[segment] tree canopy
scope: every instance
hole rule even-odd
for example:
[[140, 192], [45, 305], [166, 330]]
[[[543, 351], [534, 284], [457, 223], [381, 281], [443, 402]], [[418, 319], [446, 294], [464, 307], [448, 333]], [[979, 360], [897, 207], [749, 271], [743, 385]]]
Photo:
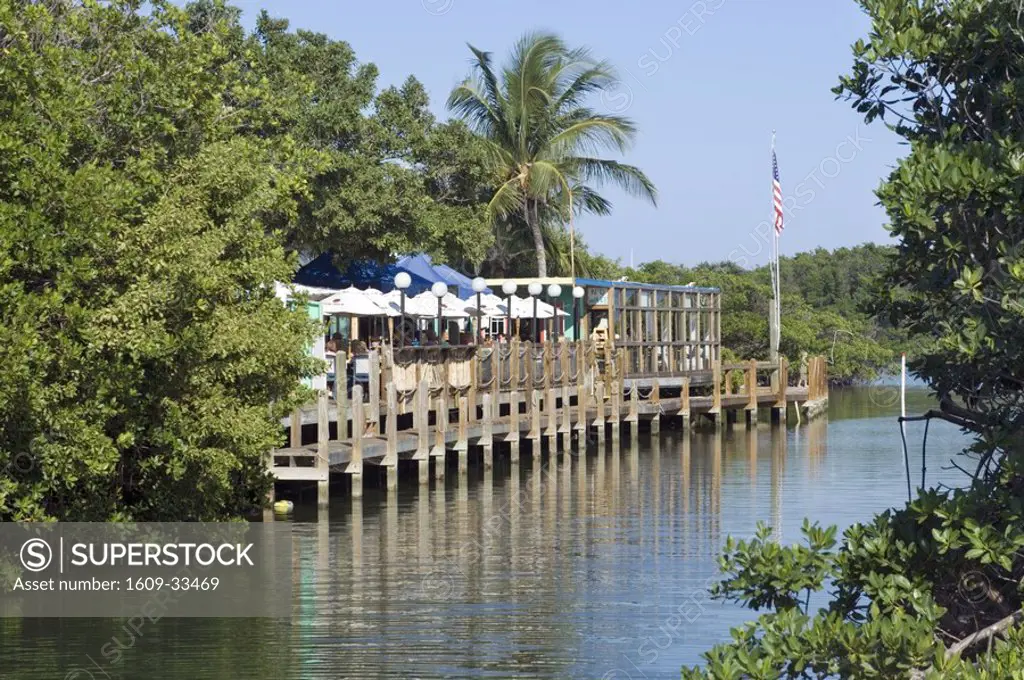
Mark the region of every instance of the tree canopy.
[[282, 137], [264, 138], [253, 132], [265, 122], [260, 104], [272, 97], [255, 74], [230, 55], [237, 36], [232, 23], [214, 16], [196, 32], [191, 14], [169, 3], [155, 2], [144, 15], [135, 3], [29, 3], [0, 1], [0, 304], [0, 515], [1, 520], [215, 519], [238, 516], [261, 506], [269, 484], [263, 456], [280, 438], [280, 427], [268, 410], [268, 403], [289, 404], [310, 365], [304, 350], [313, 330], [303, 314], [290, 312], [274, 295], [274, 280], [288, 280], [295, 267], [269, 223], [288, 224], [309, 187], [307, 178], [323, 159]]

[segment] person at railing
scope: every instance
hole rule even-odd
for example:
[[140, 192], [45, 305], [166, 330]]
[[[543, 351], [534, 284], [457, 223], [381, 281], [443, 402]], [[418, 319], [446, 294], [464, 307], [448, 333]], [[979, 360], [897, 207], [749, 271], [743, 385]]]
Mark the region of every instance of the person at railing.
[[360, 339], [353, 339], [350, 344], [350, 358], [357, 355], [364, 355], [368, 353], [368, 348], [365, 342]]
[[423, 334], [423, 346], [434, 346], [438, 345], [437, 335], [433, 329], [427, 328]]
[[447, 331], [442, 334], [440, 343], [439, 343], [441, 347], [451, 347], [449, 340], [449, 335]]

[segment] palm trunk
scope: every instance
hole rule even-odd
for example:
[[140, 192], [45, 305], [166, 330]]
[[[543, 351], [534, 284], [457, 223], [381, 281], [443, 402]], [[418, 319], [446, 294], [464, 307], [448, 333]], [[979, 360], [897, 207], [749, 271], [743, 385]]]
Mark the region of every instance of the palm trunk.
[[537, 262], [538, 277], [542, 278], [547, 276], [547, 272], [546, 251], [539, 216], [538, 206], [535, 200], [527, 199], [524, 205], [524, 214], [526, 221], [530, 228], [533, 237]]

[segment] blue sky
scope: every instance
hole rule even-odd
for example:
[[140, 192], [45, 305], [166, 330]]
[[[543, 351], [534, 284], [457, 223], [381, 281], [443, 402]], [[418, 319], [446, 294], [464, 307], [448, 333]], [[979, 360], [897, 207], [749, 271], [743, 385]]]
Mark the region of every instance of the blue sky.
[[604, 98], [593, 101], [594, 108], [633, 117], [641, 133], [625, 160], [646, 170], [661, 192], [657, 208], [609, 190], [616, 209], [611, 217], [579, 219], [577, 227], [593, 249], [625, 262], [661, 259], [684, 264], [730, 259], [748, 267], [768, 262], [767, 221], [770, 217], [770, 138], [775, 128], [782, 186], [790, 209], [780, 246], [783, 254], [889, 239], [873, 191], [903, 151], [893, 134], [876, 123], [868, 128], [846, 102], [836, 101], [830, 89], [851, 66], [850, 44], [868, 33], [869, 23], [854, 0], [649, 0], [642, 2], [599, 0], [381, 0], [377, 2], [237, 0], [250, 27], [259, 8], [291, 20], [292, 26], [315, 30], [349, 42], [360, 60], [378, 64], [381, 86], [401, 83], [410, 73], [426, 85], [436, 115], [446, 117], [444, 103], [450, 89], [469, 73], [467, 41], [502, 58], [520, 35], [533, 29], [559, 32], [571, 45], [585, 45], [620, 69], [621, 83]]

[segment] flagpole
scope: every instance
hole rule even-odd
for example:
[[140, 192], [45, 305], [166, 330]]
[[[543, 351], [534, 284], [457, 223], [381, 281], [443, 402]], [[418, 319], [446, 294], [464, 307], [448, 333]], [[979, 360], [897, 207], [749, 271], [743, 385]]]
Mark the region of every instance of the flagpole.
[[[778, 248], [778, 237], [774, 217], [775, 210], [774, 205], [774, 186], [773, 186], [771, 214], [774, 216], [770, 223], [772, 234], [772, 246], [770, 256], [770, 267], [772, 290], [771, 310], [769, 316], [769, 359], [773, 362], [778, 361], [779, 335], [778, 331], [779, 319], [779, 307], [778, 300], [779, 288], [778, 281], [779, 277], [777, 252]], [[770, 149], [771, 158], [774, 166], [775, 132], [773, 128]]]

